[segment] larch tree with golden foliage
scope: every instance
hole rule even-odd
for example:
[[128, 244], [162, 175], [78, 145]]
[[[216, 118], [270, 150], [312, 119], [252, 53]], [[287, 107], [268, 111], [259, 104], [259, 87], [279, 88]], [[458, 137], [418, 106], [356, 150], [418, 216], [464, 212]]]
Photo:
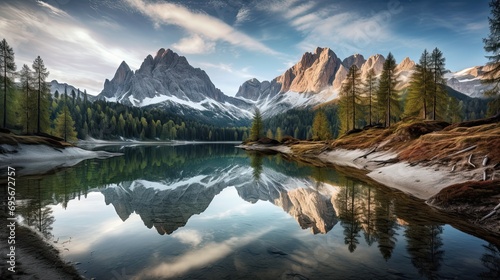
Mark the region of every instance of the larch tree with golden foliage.
[[330, 125], [325, 113], [323, 110], [318, 110], [316, 114], [314, 119], [312, 128], [313, 140], [326, 140], [331, 139]]

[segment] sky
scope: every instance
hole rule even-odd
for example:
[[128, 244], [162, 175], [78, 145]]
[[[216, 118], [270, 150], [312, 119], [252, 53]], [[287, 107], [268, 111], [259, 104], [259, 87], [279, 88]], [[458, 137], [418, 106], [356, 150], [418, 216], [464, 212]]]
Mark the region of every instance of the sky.
[[467, 1], [405, 0], [362, 1], [354, 0], [166, 0], [0, 0], [0, 39], [5, 38], [14, 51], [18, 70], [25, 64], [30, 66], [39, 54], [50, 72], [49, 81], [55, 79], [62, 83], [67, 83], [95, 95], [101, 92], [105, 79], [112, 79], [117, 68], [123, 60], [134, 70], [138, 69], [148, 54], [155, 55], [160, 48], [170, 49], [185, 57], [192, 66], [205, 70], [215, 85], [227, 95], [234, 96], [243, 82], [252, 78], [271, 80], [299, 61], [304, 52], [313, 52], [318, 47], [330, 47], [341, 60], [357, 52], [367, 58], [372, 55], [392, 52], [398, 62], [408, 57], [417, 62], [424, 49], [440, 48], [446, 60], [446, 68], [454, 72], [473, 66], [484, 65], [487, 61], [482, 39], [488, 36], [490, 9], [488, 0]]

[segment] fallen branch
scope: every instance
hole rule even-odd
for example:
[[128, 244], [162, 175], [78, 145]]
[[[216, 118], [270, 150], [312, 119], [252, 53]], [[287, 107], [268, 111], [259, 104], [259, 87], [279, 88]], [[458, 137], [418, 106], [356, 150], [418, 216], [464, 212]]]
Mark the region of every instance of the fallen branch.
[[392, 159], [384, 160], [378, 160], [368, 161], [371, 162], [377, 163], [377, 165], [383, 165], [392, 163], [396, 163], [400, 161], [399, 160], [398, 158], [390, 158]]
[[367, 156], [375, 152], [377, 148], [378, 147], [375, 147], [371, 149], [371, 150], [364, 154], [358, 157], [353, 160], [354, 161], [360, 158], [365, 158], [365, 160]]
[[470, 151], [476, 148], [477, 146], [478, 145], [475, 145], [471, 146], [462, 150], [458, 151], [447, 156], [445, 157], [450, 157], [463, 153]]
[[468, 159], [468, 164], [472, 166], [474, 168], [476, 168], [476, 164], [475, 166], [471, 161], [473, 154], [471, 154]]
[[494, 215], [500, 208], [500, 204], [498, 204], [491, 212], [479, 220], [482, 221]]
[[492, 216], [497, 212], [495, 211], [493, 211], [491, 212], [479, 220], [482, 221]]
[[482, 165], [485, 166], [487, 165], [488, 161], [488, 157], [486, 154], [484, 158], [483, 157]]

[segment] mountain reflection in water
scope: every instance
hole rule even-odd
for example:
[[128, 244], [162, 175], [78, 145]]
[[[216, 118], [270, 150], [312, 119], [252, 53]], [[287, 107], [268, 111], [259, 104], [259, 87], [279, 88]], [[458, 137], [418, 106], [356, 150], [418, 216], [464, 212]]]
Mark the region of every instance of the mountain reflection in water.
[[[320, 168], [286, 161], [279, 155], [267, 155], [245, 152], [228, 145], [185, 145], [187, 146], [124, 147], [125, 156], [103, 160], [88, 160], [72, 168], [61, 170], [49, 175], [18, 178], [18, 212], [24, 223], [41, 232], [46, 238], [63, 243], [59, 238], [66, 239], [64, 257], [81, 262], [90, 277], [113, 278], [120, 267], [137, 279], [146, 278], [187, 277], [204, 278], [291, 278], [296, 277], [321, 278], [330, 277], [387, 278], [419, 278], [466, 277], [497, 278], [500, 273], [500, 255], [498, 246], [453, 229], [441, 216], [420, 201], [383, 187], [364, 182], [330, 168]], [[135, 224], [138, 217], [143, 224], [142, 229], [135, 227], [128, 235], [107, 223], [106, 233], [102, 233], [98, 226], [79, 224], [77, 218], [94, 215], [86, 199], [102, 193], [104, 201], [96, 204], [111, 205], [124, 226]], [[232, 203], [238, 211], [218, 213], [217, 219], [211, 219], [209, 209]], [[73, 207], [79, 216], [70, 221], [62, 214]], [[141, 258], [123, 258], [132, 248], [140, 251]], [[146, 234], [144, 226], [156, 229], [158, 238]], [[107, 247], [105, 254], [100, 255], [99, 263], [92, 262], [97, 252]], [[87, 237], [78, 237], [82, 228], [88, 229]], [[292, 217], [295, 221], [293, 226], [285, 217]], [[121, 147], [107, 147], [111, 152]], [[282, 209], [281, 214], [271, 209]], [[60, 211], [55, 205], [63, 206]]]

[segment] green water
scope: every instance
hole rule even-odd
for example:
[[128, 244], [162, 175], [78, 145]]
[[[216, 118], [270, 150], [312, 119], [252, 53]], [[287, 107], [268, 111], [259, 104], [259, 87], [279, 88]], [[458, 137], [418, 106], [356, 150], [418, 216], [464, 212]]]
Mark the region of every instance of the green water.
[[73, 262], [84, 277], [100, 279], [416, 279], [494, 279], [499, 276], [500, 252], [497, 246], [456, 229], [422, 202], [395, 191], [365, 182], [330, 168], [319, 168], [286, 161], [278, 155], [265, 155], [250, 153], [235, 148], [233, 144], [201, 144], [197, 145], [164, 146], [106, 147], [107, 151], [122, 151], [124, 156], [100, 160], [86, 160], [71, 168], [55, 171], [50, 174], [16, 178], [19, 219], [39, 232], [60, 249], [65, 260]]

